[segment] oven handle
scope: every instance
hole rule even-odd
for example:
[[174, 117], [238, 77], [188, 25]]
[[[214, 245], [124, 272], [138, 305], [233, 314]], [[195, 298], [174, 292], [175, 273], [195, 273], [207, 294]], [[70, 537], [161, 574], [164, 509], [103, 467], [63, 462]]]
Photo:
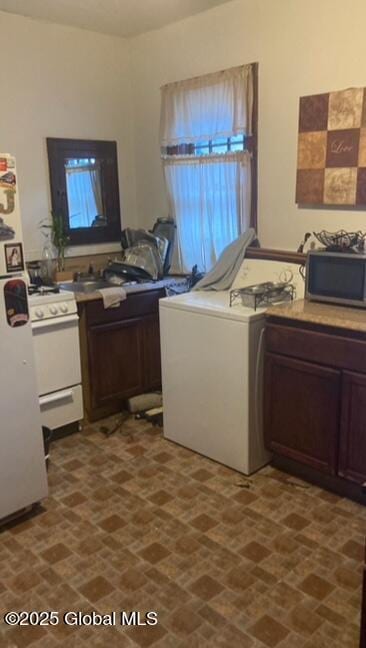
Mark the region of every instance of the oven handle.
[[69, 390], [64, 390], [60, 392], [57, 392], [53, 394], [42, 396], [39, 399], [39, 403], [41, 407], [43, 406], [73, 397], [73, 390], [71, 389], [67, 389]]
[[68, 324], [73, 323], [77, 323], [79, 319], [78, 314], [68, 316], [58, 317], [50, 319], [38, 321], [32, 321], [32, 330], [38, 330], [54, 326]]

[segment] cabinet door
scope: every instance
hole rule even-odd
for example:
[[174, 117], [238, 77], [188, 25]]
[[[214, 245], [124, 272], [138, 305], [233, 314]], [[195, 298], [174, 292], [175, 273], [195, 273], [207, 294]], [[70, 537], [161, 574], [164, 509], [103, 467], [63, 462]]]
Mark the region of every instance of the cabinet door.
[[144, 362], [145, 368], [144, 372], [145, 380], [145, 390], [161, 389], [161, 365], [160, 342], [159, 315], [152, 315], [144, 318]]
[[143, 318], [135, 318], [107, 324], [91, 326], [88, 331], [89, 353], [89, 368], [93, 407], [103, 406], [111, 400], [128, 398], [144, 391], [143, 331]]
[[275, 453], [286, 456], [326, 473], [335, 474], [337, 467], [337, 444], [339, 429], [340, 372], [332, 369], [278, 355], [267, 353], [265, 367], [265, 434], [267, 447]]
[[339, 475], [346, 478], [359, 483], [366, 483], [366, 375], [359, 374], [348, 372], [344, 372], [343, 376], [341, 428], [339, 462]]
[[361, 614], [360, 635], [360, 641], [359, 648], [366, 648], [366, 566], [364, 563], [363, 576], [362, 596], [361, 607]]

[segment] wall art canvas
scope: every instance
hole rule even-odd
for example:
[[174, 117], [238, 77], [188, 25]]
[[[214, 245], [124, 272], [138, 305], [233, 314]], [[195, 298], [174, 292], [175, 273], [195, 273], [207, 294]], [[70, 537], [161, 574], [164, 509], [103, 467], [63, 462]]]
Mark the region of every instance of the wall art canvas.
[[297, 204], [322, 205], [366, 206], [366, 88], [351, 88], [344, 90], [304, 97], [300, 98], [298, 148], [296, 198]]

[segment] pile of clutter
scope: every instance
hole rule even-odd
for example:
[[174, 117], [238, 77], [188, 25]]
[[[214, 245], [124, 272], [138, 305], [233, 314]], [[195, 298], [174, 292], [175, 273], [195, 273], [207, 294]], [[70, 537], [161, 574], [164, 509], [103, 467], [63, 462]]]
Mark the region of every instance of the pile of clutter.
[[169, 218], [159, 218], [155, 223], [152, 230], [125, 228], [121, 234], [121, 241], [123, 252], [122, 261], [112, 261], [105, 270], [105, 278], [110, 281], [119, 277], [127, 281], [155, 281], [161, 279], [169, 273], [174, 249], [176, 226], [174, 220]]

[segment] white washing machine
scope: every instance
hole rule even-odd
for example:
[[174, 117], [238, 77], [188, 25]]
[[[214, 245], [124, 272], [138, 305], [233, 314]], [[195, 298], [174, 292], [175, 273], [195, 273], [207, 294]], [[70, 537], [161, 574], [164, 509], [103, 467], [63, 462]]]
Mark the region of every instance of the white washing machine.
[[[160, 300], [160, 321], [164, 422], [164, 434], [166, 438], [245, 474], [250, 475], [269, 462], [270, 456], [264, 447], [262, 417], [262, 398], [265, 308], [252, 309], [238, 305], [230, 307], [230, 292], [197, 291]], [[299, 266], [281, 262], [249, 259], [244, 261], [232, 288], [242, 287], [269, 281], [277, 281], [291, 277], [296, 289], [296, 298], [304, 298], [304, 282], [299, 272]]]

